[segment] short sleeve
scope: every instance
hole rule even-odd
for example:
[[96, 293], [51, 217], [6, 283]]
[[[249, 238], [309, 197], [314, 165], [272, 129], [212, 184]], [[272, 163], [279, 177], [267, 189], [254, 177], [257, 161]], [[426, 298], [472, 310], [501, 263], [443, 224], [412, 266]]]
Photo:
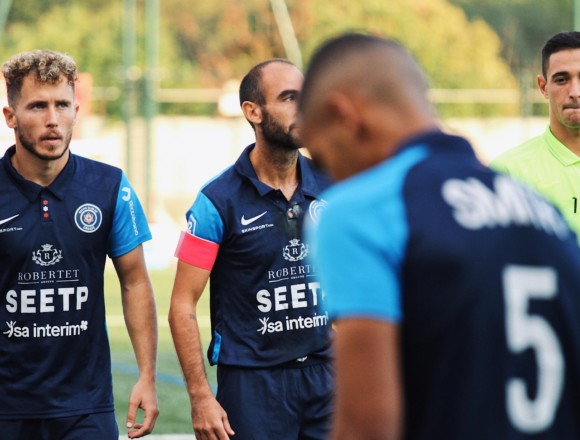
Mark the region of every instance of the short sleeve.
[[108, 255], [113, 258], [126, 254], [144, 242], [152, 238], [145, 213], [139, 200], [135, 192], [124, 173], [122, 173], [113, 220], [112, 228], [108, 243]]
[[402, 319], [400, 274], [407, 234], [407, 226], [404, 219], [402, 202], [397, 198], [387, 203], [368, 204], [373, 208], [366, 209], [362, 206], [344, 201], [339, 197], [329, 198], [327, 209], [322, 214], [318, 224], [309, 226], [307, 232], [312, 238], [314, 259], [321, 281], [322, 288], [326, 295], [326, 303], [332, 320], [347, 317], [365, 317], [381, 319], [397, 322]]
[[187, 231], [182, 233], [176, 249], [175, 256], [179, 259], [189, 264], [207, 270], [211, 270], [215, 261], [223, 235], [223, 222], [216, 207], [201, 191], [193, 204], [186, 214], [187, 222]]

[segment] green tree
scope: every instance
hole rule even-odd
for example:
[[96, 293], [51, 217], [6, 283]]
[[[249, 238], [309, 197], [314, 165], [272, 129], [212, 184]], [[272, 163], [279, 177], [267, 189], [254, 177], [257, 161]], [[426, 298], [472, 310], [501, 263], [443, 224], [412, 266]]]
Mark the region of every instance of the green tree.
[[[344, 0], [335, 0], [334, 4], [336, 8], [330, 13], [324, 14], [327, 3], [322, 0], [312, 1], [315, 21], [310, 29], [302, 28], [300, 33], [303, 37], [307, 56], [322, 39], [343, 30], [354, 29], [364, 29], [395, 38], [408, 47], [422, 65], [431, 79], [433, 87], [442, 88], [470, 88], [515, 87], [515, 82], [505, 62], [501, 57], [501, 47], [500, 40], [491, 28], [481, 20], [469, 21], [461, 9], [444, 0], [417, 0], [413, 2], [402, 0], [394, 0], [387, 3], [379, 0], [370, 0], [360, 4]], [[313, 33], [314, 29], [322, 29], [323, 33], [319, 32]]]
[[[514, 88], [517, 83], [501, 53], [505, 48], [495, 32], [480, 18], [469, 19], [461, 8], [445, 0], [402, 0], [353, 2], [349, 0], [286, 0], [305, 62], [323, 39], [346, 30], [363, 30], [393, 37], [407, 46], [422, 65], [436, 88]], [[160, 85], [164, 88], [220, 88], [227, 80], [240, 78], [257, 61], [268, 58], [286, 56], [269, 0], [215, 0], [211, 2], [192, 2], [188, 0], [164, 0], [160, 2]], [[40, 3], [36, 0], [19, 0], [13, 2], [0, 53], [4, 59], [18, 51], [41, 47], [67, 52], [74, 56], [82, 70], [92, 74], [96, 87], [121, 86], [123, 79], [122, 46], [123, 2], [118, 0], [54, 0]], [[147, 31], [143, 23], [145, 0], [138, 0], [138, 66], [144, 67], [143, 39]], [[164, 111], [191, 111], [191, 107], [174, 106], [163, 106]], [[120, 100], [108, 109], [118, 110]]]
[[[121, 74], [120, 33], [120, 10], [115, 3], [109, 2], [101, 9], [97, 11], [80, 2], [67, 2], [61, 0], [57, 5], [47, 10], [35, 20], [31, 20], [27, 11], [23, 20], [11, 20], [4, 36], [3, 60], [15, 53], [21, 51], [42, 48], [64, 52], [73, 56], [81, 69], [95, 74], [96, 81], [102, 84], [116, 84]], [[21, 10], [16, 6], [20, 2], [14, 2], [16, 12]], [[82, 25], [90, 22], [90, 26]]]
[[478, 18], [483, 19], [496, 31], [503, 43], [502, 53], [516, 75], [520, 74], [521, 69], [533, 68], [537, 71], [540, 65], [540, 54], [541, 48], [547, 39], [555, 33], [573, 29], [573, 0], [512, 0], [508, 2], [501, 0], [451, 0], [451, 2], [463, 8], [468, 16], [473, 19]]
[[[327, 37], [346, 30], [368, 30], [396, 38], [409, 47], [427, 71], [435, 87], [515, 87], [515, 81], [501, 55], [501, 42], [492, 29], [481, 19], [469, 21], [461, 9], [443, 0], [420, 0], [410, 3], [405, 0], [353, 2], [349, 0], [287, 0], [295, 30], [306, 61], [318, 44]], [[257, 60], [277, 56], [286, 56], [268, 0], [249, 0], [234, 3], [229, 0], [192, 3], [186, 0], [175, 0], [171, 3], [174, 10], [167, 15], [167, 27], [174, 35], [180, 57], [189, 61], [196, 71], [195, 79], [206, 85], [216, 86], [233, 77], [240, 77]]]

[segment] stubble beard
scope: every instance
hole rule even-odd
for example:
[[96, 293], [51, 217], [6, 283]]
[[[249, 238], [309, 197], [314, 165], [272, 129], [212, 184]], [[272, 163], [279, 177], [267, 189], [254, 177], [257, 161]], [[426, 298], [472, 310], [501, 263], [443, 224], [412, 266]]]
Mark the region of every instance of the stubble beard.
[[295, 151], [301, 148], [301, 143], [297, 136], [292, 134], [293, 125], [290, 125], [287, 130], [274, 118], [263, 108], [263, 122], [260, 124], [263, 136], [266, 141], [271, 147], [278, 148], [285, 151]]
[[[64, 147], [61, 153], [56, 155], [44, 154], [39, 151], [36, 147], [36, 143], [33, 141], [20, 131], [17, 130], [17, 135], [20, 143], [24, 149], [32, 155], [44, 161], [55, 161], [61, 159], [67, 152], [69, 148], [70, 141], [72, 137], [72, 134], [69, 134], [63, 139]], [[59, 150], [55, 146], [54, 151]]]

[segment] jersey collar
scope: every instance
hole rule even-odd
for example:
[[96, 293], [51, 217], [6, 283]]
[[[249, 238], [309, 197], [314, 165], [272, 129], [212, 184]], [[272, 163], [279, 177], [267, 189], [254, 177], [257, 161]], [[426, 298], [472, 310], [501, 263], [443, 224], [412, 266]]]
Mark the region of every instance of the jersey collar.
[[544, 139], [546, 143], [551, 154], [559, 161], [565, 166], [569, 166], [580, 162], [580, 157], [574, 153], [555, 137], [551, 130], [549, 124], [544, 133]]
[[64, 168], [54, 181], [48, 187], [44, 187], [22, 177], [13, 166], [10, 158], [15, 152], [15, 144], [6, 150], [2, 162], [7, 173], [24, 196], [31, 201], [35, 200], [39, 195], [42, 190], [47, 190], [53, 194], [58, 200], [63, 200], [72, 177], [74, 173], [75, 163], [72, 152]]
[[[272, 188], [259, 180], [250, 160], [249, 155], [251, 151], [255, 146], [255, 142], [245, 148], [235, 164], [235, 170], [240, 174], [248, 179], [262, 197], [272, 191]], [[300, 175], [300, 187], [304, 195], [314, 198], [324, 188], [320, 188], [313, 171], [312, 166], [309, 160], [299, 152], [298, 155], [298, 168]]]

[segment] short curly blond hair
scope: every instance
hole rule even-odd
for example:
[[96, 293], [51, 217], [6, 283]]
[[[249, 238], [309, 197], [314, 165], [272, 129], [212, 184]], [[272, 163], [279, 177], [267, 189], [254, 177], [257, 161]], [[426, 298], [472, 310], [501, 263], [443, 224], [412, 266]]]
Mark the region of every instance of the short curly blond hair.
[[78, 77], [76, 64], [72, 57], [66, 54], [43, 49], [21, 52], [15, 55], [3, 64], [2, 71], [6, 84], [8, 101], [9, 105], [15, 103], [19, 96], [24, 79], [29, 75], [34, 75], [36, 81], [41, 84], [57, 84], [63, 77], [73, 88]]

